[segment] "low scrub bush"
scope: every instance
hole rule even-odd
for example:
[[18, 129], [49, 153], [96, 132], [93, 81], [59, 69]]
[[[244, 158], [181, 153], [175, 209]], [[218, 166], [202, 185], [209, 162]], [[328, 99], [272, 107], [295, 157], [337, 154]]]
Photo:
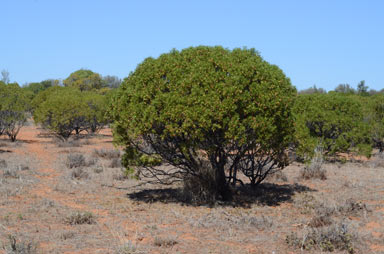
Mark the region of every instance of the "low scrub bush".
[[70, 225], [75, 225], [88, 224], [92, 224], [96, 223], [95, 218], [93, 214], [89, 212], [76, 212], [70, 215], [65, 219], [65, 223], [69, 224]]
[[338, 208], [339, 212], [340, 212], [345, 215], [349, 216], [350, 215], [361, 215], [362, 213], [366, 213], [370, 211], [367, 207], [365, 203], [361, 202], [359, 202], [351, 198], [351, 199], [346, 200], [344, 204]]
[[98, 160], [94, 158], [88, 159], [86, 159], [84, 155], [81, 154], [71, 153], [67, 156], [66, 164], [68, 168], [73, 168], [88, 167], [96, 165]]
[[357, 233], [353, 232], [349, 229], [347, 224], [341, 224], [331, 225], [327, 227], [315, 228], [311, 228], [300, 237], [299, 237], [297, 233], [292, 233], [286, 237], [286, 243], [291, 246], [303, 249], [304, 250], [311, 250], [315, 249], [323, 251], [327, 251], [331, 252], [337, 250], [346, 251], [351, 254], [355, 253], [356, 249], [353, 242], [358, 241], [358, 237]]
[[0, 159], [0, 169], [4, 169], [7, 168], [8, 164], [7, 163], [4, 159]]
[[12, 169], [8, 169], [4, 170], [3, 175], [3, 177], [8, 178], [12, 178], [17, 179], [19, 178], [18, 171], [17, 169], [11, 168]]
[[273, 221], [268, 217], [263, 215], [261, 216], [253, 216], [245, 213], [235, 214], [231, 214], [224, 212], [213, 212], [203, 216], [198, 219], [191, 222], [191, 225], [199, 227], [208, 228], [214, 228], [219, 229], [224, 232], [235, 229], [243, 229], [241, 230], [248, 229], [246, 230], [253, 229], [263, 230], [273, 228]]
[[81, 144], [80, 140], [76, 139], [69, 139], [67, 140], [57, 139], [57, 146], [60, 147], [66, 148], [71, 147], [81, 147], [82, 144]]
[[121, 162], [119, 158], [113, 158], [110, 163], [109, 166], [109, 167], [113, 168], [117, 168], [121, 167]]
[[288, 181], [288, 177], [286, 175], [283, 171], [278, 171], [274, 173], [267, 176], [266, 180], [273, 181], [277, 181], [286, 182]]
[[322, 151], [322, 149], [318, 147], [316, 147], [314, 154], [314, 155], [311, 160], [300, 172], [300, 177], [304, 179], [310, 179], [315, 178], [323, 180], [327, 179], [326, 178], [326, 170], [323, 168], [324, 162]]
[[95, 157], [99, 157], [108, 159], [112, 159], [119, 158], [120, 156], [120, 152], [119, 150], [111, 149], [107, 149], [101, 148], [103, 149], [95, 149], [93, 152], [93, 153]]
[[141, 250], [135, 245], [130, 242], [127, 242], [116, 250], [115, 254], [144, 254], [149, 253], [142, 250]]
[[66, 164], [68, 168], [72, 168], [83, 167], [87, 165], [86, 162], [85, 158], [82, 154], [78, 154], [72, 153], [67, 156]]
[[71, 178], [78, 179], [78, 180], [82, 179], [86, 179], [90, 176], [89, 175], [84, 169], [80, 168], [75, 168], [71, 173]]
[[177, 239], [171, 236], [163, 237], [156, 236], [154, 240], [154, 244], [155, 246], [164, 247], [171, 247], [178, 243]]
[[312, 218], [308, 224], [310, 227], [314, 227], [314, 228], [318, 227], [322, 227], [331, 225], [333, 222], [333, 221], [329, 214], [325, 213], [315, 213], [317, 214], [313, 217]]
[[36, 245], [32, 242], [26, 241], [18, 241], [15, 236], [11, 235], [9, 235], [8, 238], [8, 244], [4, 244], [3, 249], [3, 251], [4, 249], [6, 254], [33, 254], [37, 253], [37, 249]]

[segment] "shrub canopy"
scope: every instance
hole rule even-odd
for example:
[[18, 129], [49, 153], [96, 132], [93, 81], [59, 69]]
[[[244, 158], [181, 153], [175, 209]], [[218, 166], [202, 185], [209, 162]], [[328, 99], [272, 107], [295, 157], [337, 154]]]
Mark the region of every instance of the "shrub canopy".
[[[181, 51], [174, 50], [157, 58], [147, 58], [123, 82], [114, 98], [110, 112], [114, 121], [113, 127], [115, 142], [127, 146], [127, 153], [132, 155], [132, 161], [145, 155], [158, 156], [174, 169], [166, 172], [158, 168], [148, 166], [138, 169], [138, 173], [144, 176], [152, 176], [164, 183], [169, 183], [175, 180], [185, 180], [188, 176], [204, 179], [202, 168], [208, 167], [213, 174], [213, 180], [209, 182], [216, 194], [224, 196], [228, 183], [238, 181], [237, 172], [243, 172], [254, 185], [260, 183], [271, 171], [284, 167], [287, 163], [284, 152], [291, 139], [293, 131], [293, 121], [291, 110], [296, 92], [290, 81], [279, 68], [264, 61], [254, 49], [238, 49], [230, 50], [219, 47], [209, 47], [201, 46], [188, 48]], [[229, 168], [229, 173], [225, 175], [225, 168]]]

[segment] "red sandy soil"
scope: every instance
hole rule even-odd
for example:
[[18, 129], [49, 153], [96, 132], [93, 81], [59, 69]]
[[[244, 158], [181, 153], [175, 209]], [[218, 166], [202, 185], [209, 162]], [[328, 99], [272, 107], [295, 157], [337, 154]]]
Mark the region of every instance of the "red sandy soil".
[[[0, 186], [5, 191], [0, 193], [0, 241], [6, 249], [9, 244], [7, 240], [8, 235], [14, 235], [19, 243], [33, 243], [39, 253], [247, 253], [302, 253], [300, 249], [287, 245], [285, 241], [287, 235], [293, 232], [304, 232], [311, 218], [315, 215], [311, 199], [328, 204], [339, 204], [350, 198], [366, 205], [368, 210], [361, 213], [336, 216], [339, 221], [346, 221], [360, 234], [362, 243], [357, 244], [358, 253], [384, 253], [384, 167], [373, 167], [369, 162], [340, 165], [333, 164], [327, 165], [327, 180], [301, 180], [297, 177], [303, 165], [295, 164], [285, 170], [289, 182], [270, 180], [278, 190], [273, 193], [271, 200], [262, 198], [243, 206], [230, 206], [218, 205], [214, 207], [188, 205], [168, 199], [154, 196], [149, 198], [136, 198], [130, 194], [162, 187], [145, 185], [140, 187], [133, 187], [139, 183], [134, 180], [119, 180], [115, 177], [121, 173], [120, 168], [109, 168], [110, 160], [99, 158], [96, 164], [85, 169], [89, 176], [85, 179], [71, 179], [72, 170], [66, 167], [65, 162], [69, 153], [83, 154], [88, 159], [94, 158], [93, 149], [113, 149], [111, 130], [103, 130], [100, 134], [90, 138], [88, 143], [81, 139], [84, 144], [80, 147], [59, 147], [54, 138], [41, 129], [31, 126], [22, 128], [17, 146], [4, 139], [0, 148], [0, 159], [7, 161], [9, 165], [27, 164], [30, 169], [18, 172], [20, 179], [6, 178], [0, 174], [5, 179]], [[95, 224], [69, 225], [65, 220], [74, 212], [91, 212], [96, 220]], [[265, 218], [266, 222], [261, 220], [255, 225], [246, 222], [251, 218]], [[117, 252], [123, 245], [130, 246], [131, 252]], [[317, 249], [303, 253], [325, 253]], [[96, 173], [95, 167], [102, 168], [102, 172]], [[293, 186], [301, 186], [301, 191], [294, 189]], [[17, 188], [17, 192], [12, 194], [12, 188]], [[0, 244], [0, 253], [5, 253]], [[347, 253], [342, 251], [333, 253]]]

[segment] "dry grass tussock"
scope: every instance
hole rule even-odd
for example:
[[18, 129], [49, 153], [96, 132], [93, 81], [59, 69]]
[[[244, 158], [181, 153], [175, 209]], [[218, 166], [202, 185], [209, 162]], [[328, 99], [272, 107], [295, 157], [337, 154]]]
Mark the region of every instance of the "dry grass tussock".
[[99, 157], [107, 159], [112, 159], [121, 157], [120, 156], [120, 151], [115, 149], [107, 149], [101, 148], [103, 149], [95, 149], [93, 150], [93, 154], [95, 157]]
[[308, 164], [304, 167], [302, 169], [300, 172], [300, 177], [304, 179], [314, 179], [312, 178], [324, 180], [327, 180], [326, 171], [323, 166], [324, 166], [324, 159], [322, 153], [322, 149], [317, 147], [315, 150], [315, 152], [314, 156]]
[[66, 217], [65, 222], [66, 224], [73, 225], [89, 224], [93, 224], [96, 223], [95, 218], [93, 214], [89, 212], [75, 212]]

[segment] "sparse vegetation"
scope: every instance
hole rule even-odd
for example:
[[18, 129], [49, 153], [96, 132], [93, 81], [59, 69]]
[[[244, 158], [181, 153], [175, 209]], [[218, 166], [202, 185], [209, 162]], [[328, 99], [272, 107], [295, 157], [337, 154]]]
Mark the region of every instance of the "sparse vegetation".
[[306, 179], [310, 179], [315, 178], [323, 180], [327, 179], [326, 175], [326, 171], [323, 166], [324, 166], [323, 152], [321, 148], [319, 146], [315, 148], [315, 151], [313, 156], [310, 162], [304, 167], [302, 169], [300, 173], [301, 178]]
[[19, 241], [18, 241], [16, 237], [12, 235], [8, 235], [8, 244], [6, 244], [3, 246], [3, 250], [5, 250], [6, 254], [33, 254], [37, 253], [37, 249], [34, 243], [33, 242]]
[[120, 168], [121, 166], [121, 162], [119, 158], [113, 158], [110, 163], [109, 167], [114, 168]]
[[171, 236], [166, 237], [156, 236], [154, 240], [154, 244], [155, 246], [164, 247], [171, 247], [178, 243], [177, 239], [175, 237], [171, 237]]
[[80, 168], [76, 168], [71, 172], [71, 176], [72, 178], [80, 180], [81, 179], [86, 179], [90, 176], [89, 175], [84, 169]]
[[7, 162], [3, 159], [1, 159], [0, 162], [0, 169], [4, 169], [8, 166]]
[[95, 157], [99, 157], [107, 159], [118, 159], [120, 156], [120, 151], [115, 149], [105, 149], [101, 148], [103, 149], [95, 149], [93, 152], [93, 153]]
[[356, 249], [354, 246], [354, 244], [359, 238], [358, 234], [352, 231], [347, 224], [341, 223], [342, 224], [337, 224], [326, 227], [315, 228], [311, 228], [301, 236], [299, 237], [296, 233], [292, 233], [286, 237], [287, 244], [301, 249], [308, 250], [317, 249], [323, 251], [332, 252], [336, 250], [344, 250], [351, 254], [356, 253]]
[[141, 250], [135, 245], [130, 242], [127, 242], [122, 246], [117, 249], [115, 253], [116, 254], [144, 254], [147, 253]]
[[86, 162], [85, 158], [82, 154], [78, 154], [73, 153], [69, 154], [68, 154], [66, 162], [67, 167], [70, 168], [76, 168], [83, 167], [87, 165]]

